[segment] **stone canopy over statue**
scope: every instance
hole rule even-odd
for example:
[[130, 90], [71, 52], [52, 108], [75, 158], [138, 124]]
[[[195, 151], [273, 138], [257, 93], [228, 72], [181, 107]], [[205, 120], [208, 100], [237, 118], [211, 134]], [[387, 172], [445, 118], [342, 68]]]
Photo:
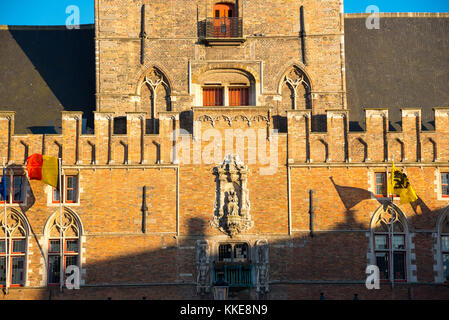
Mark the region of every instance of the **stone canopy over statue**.
[[234, 155], [227, 155], [222, 164], [218, 167], [214, 168], [214, 173], [216, 176], [216, 181], [217, 185], [216, 194], [214, 218], [211, 224], [231, 237], [244, 231], [252, 227], [254, 224], [249, 213], [250, 209], [249, 194], [247, 187], [247, 179], [249, 172], [248, 168], [240, 160], [238, 156]]

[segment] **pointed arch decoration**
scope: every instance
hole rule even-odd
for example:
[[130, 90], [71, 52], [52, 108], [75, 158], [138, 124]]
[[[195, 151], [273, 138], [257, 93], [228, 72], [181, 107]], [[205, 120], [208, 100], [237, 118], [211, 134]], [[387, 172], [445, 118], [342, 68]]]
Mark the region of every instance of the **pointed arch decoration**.
[[156, 134], [159, 130], [157, 113], [163, 111], [172, 111], [172, 105], [171, 100], [172, 90], [167, 76], [157, 67], [154, 66], [149, 68], [141, 80], [138, 89], [138, 94], [140, 97], [141, 110], [149, 113], [149, 123], [147, 123], [147, 133], [152, 133]]
[[[311, 88], [311, 84], [309, 79], [306, 74], [302, 69], [295, 65], [293, 65], [285, 74], [282, 80], [282, 88], [281, 90], [282, 94], [283, 106], [292, 106], [292, 109], [312, 109]], [[290, 100], [285, 101], [287, 97], [285, 95], [287, 87], [290, 91]]]
[[[70, 266], [76, 266], [81, 268], [81, 237], [84, 233], [83, 226], [79, 217], [75, 212], [65, 206], [61, 213], [58, 209], [53, 213], [47, 221], [44, 229], [44, 233], [47, 244], [47, 285], [57, 285], [65, 282], [65, 270]], [[62, 280], [61, 278], [62, 271]]]
[[380, 280], [384, 280], [393, 282], [416, 281], [416, 275], [412, 275], [412, 269], [417, 266], [412, 265], [410, 250], [412, 245], [410, 238], [407, 218], [400, 208], [390, 202], [386, 202], [377, 209], [372, 218], [370, 225], [370, 235], [372, 251], [371, 264], [375, 264], [379, 268], [380, 274]]

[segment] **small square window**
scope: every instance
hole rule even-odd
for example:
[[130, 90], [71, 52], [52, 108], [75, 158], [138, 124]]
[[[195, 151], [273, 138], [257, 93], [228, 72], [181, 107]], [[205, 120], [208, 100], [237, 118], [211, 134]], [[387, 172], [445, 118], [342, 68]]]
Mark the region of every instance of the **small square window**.
[[25, 251], [25, 239], [22, 239], [18, 240], [13, 240], [12, 243], [12, 252], [15, 253], [24, 253]]
[[449, 251], [449, 236], [443, 236], [441, 237], [442, 243], [442, 250], [445, 251]]
[[378, 250], [382, 250], [387, 249], [389, 248], [388, 243], [388, 239], [387, 235], [376, 235], [375, 238], [375, 249]]
[[48, 251], [52, 253], [56, 253], [60, 252], [60, 240], [50, 240], [49, 249]]
[[387, 194], [386, 173], [384, 172], [380, 173], [375, 173], [375, 188], [376, 196], [382, 197], [386, 197], [388, 195]]
[[78, 252], [78, 240], [67, 240], [66, 243], [66, 252]]
[[405, 248], [405, 241], [404, 236], [400, 235], [394, 235], [393, 238], [393, 249], [396, 250], [404, 250]]
[[[64, 201], [64, 203], [76, 203], [77, 201], [78, 185], [78, 176], [74, 175], [70, 176], [64, 176], [62, 180], [62, 190]], [[60, 201], [60, 190], [58, 189], [53, 188], [52, 201], [54, 203], [59, 203]]]
[[441, 173], [441, 193], [443, 197], [449, 197], [449, 173]]

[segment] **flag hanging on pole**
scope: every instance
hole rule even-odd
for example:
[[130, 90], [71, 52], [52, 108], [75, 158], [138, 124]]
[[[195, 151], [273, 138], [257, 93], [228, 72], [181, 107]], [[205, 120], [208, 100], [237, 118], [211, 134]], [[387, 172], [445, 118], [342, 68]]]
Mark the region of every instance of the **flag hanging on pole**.
[[27, 162], [26, 166], [28, 174], [29, 180], [39, 180], [46, 184], [50, 185], [57, 189], [58, 188], [59, 172], [58, 162], [58, 158], [44, 155], [34, 154], [27, 158]]
[[393, 161], [393, 164], [391, 174], [388, 185], [388, 193], [394, 195], [392, 194], [396, 194], [400, 196], [400, 203], [403, 204], [410, 203], [416, 201], [418, 198], [414, 190], [411, 185], [407, 176], [403, 171], [396, 168]]

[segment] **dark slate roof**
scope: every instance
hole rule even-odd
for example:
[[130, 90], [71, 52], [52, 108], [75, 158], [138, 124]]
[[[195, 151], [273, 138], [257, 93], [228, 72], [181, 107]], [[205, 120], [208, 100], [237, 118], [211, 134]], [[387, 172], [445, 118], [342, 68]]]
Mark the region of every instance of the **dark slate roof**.
[[89, 127], [93, 127], [93, 112], [95, 108], [95, 58], [94, 25], [86, 25], [77, 30], [69, 30], [64, 27], [8, 27], [0, 26], [0, 110], [16, 111], [15, 133], [59, 133], [61, 125], [61, 111], [83, 111]]
[[365, 25], [366, 15], [346, 15], [345, 22], [345, 42], [347, 89], [347, 96], [351, 129], [364, 128], [364, 108], [389, 108], [390, 130], [401, 130], [401, 108], [422, 108], [423, 130], [434, 130], [434, 118], [432, 108], [440, 106], [449, 106], [449, 14], [435, 14], [441, 17], [430, 14], [381, 14], [380, 21], [380, 29], [368, 30]]

